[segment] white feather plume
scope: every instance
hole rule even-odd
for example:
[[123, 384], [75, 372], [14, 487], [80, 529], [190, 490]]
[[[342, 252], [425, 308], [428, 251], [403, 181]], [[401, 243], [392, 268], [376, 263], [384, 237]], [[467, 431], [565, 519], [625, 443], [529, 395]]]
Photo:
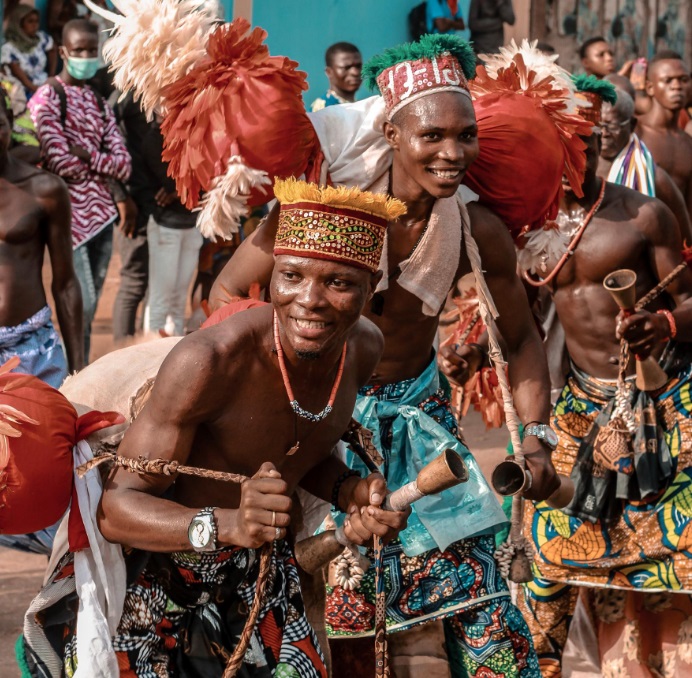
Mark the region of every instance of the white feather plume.
[[197, 225], [202, 235], [214, 241], [219, 237], [223, 239], [229, 239], [233, 234], [238, 232], [241, 218], [247, 215], [247, 200], [253, 189], [259, 189], [266, 185], [270, 185], [271, 181], [266, 172], [248, 167], [240, 156], [231, 156], [226, 173], [222, 176], [215, 179], [213, 187], [203, 198], [200, 204], [201, 212], [197, 221]]
[[517, 258], [520, 269], [529, 271], [534, 274], [545, 275], [546, 271], [545, 264], [549, 261], [554, 262], [559, 260], [567, 250], [570, 240], [569, 236], [565, 233], [553, 222], [552, 227], [534, 230], [524, 235], [523, 248], [517, 250]]
[[[123, 94], [133, 90], [136, 99], [141, 99], [142, 108], [150, 119], [155, 111], [166, 112], [161, 93], [164, 88], [180, 79], [205, 56], [208, 37], [218, 17], [218, 4], [207, 0], [117, 0], [116, 7], [125, 15], [120, 17], [111, 13], [104, 17], [115, 22], [114, 34], [104, 45], [104, 56], [114, 74], [114, 84]], [[91, 10], [104, 16], [102, 9], [95, 5]]]
[[[498, 54], [479, 55], [490, 77], [496, 78], [498, 70], [510, 66], [516, 54], [521, 54], [528, 71], [536, 73], [536, 82], [549, 77], [556, 81], [557, 86], [569, 90], [570, 96], [566, 101], [569, 113], [577, 112], [577, 101], [574, 95], [576, 89], [569, 72], [555, 63], [559, 55], [548, 56], [536, 48], [538, 40], [530, 41], [523, 39], [519, 47], [513, 38], [508, 46], [500, 47]], [[522, 86], [526, 87], [528, 83], [522, 82]]]

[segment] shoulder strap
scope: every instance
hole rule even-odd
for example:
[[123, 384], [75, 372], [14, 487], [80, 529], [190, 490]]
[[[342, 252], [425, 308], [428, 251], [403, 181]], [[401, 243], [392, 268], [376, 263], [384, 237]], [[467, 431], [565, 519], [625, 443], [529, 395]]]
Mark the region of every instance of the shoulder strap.
[[67, 99], [65, 90], [61, 82], [56, 77], [51, 77], [46, 82], [47, 85], [52, 88], [59, 98], [60, 108], [60, 116], [62, 127], [65, 124], [67, 115]]
[[100, 92], [99, 92], [94, 88], [89, 85], [85, 85], [85, 88], [92, 92], [96, 99], [99, 110], [102, 116], [105, 124], [106, 120], [106, 104], [104, 99]]

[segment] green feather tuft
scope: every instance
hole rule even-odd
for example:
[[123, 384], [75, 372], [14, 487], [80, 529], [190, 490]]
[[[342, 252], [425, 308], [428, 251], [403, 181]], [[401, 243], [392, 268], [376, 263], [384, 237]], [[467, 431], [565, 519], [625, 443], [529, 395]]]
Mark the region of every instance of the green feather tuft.
[[405, 43], [389, 49], [371, 58], [363, 67], [363, 77], [368, 88], [372, 91], [379, 90], [376, 79], [384, 70], [401, 62], [428, 59], [447, 53], [451, 54], [457, 58], [467, 79], [473, 78], [475, 74], [476, 57], [470, 43], [455, 35], [441, 34], [425, 34], [417, 42]]
[[600, 80], [592, 75], [580, 74], [578, 75], [573, 75], [572, 79], [578, 91], [592, 93], [600, 97], [605, 102], [614, 105], [617, 100], [617, 95], [615, 86], [610, 82], [606, 80]]
[[15, 644], [15, 658], [22, 678], [33, 678], [27, 662], [23, 635], [20, 635]]

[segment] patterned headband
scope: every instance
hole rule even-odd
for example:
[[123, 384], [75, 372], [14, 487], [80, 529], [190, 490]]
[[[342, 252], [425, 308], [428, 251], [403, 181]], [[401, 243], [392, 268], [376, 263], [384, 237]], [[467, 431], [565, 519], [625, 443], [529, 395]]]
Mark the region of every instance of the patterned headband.
[[450, 53], [445, 53], [440, 55], [413, 61], [404, 61], [396, 64], [382, 71], [377, 77], [377, 83], [384, 100], [387, 114], [390, 119], [395, 113], [408, 104], [424, 96], [446, 91], [460, 92], [471, 98], [468, 81], [458, 59]]
[[374, 272], [378, 270], [388, 222], [405, 213], [406, 209], [402, 202], [386, 196], [369, 193], [352, 188], [319, 187], [313, 184], [290, 179], [276, 182], [274, 192], [281, 205], [278, 229], [275, 241], [274, 255], [282, 254], [334, 261], [361, 268]]

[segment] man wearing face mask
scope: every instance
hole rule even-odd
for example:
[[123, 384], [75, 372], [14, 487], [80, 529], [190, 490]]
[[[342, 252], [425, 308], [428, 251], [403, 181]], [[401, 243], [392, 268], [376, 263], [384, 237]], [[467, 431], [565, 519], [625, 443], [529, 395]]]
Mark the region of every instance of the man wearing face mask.
[[63, 33], [63, 46], [59, 49], [65, 66], [59, 76], [40, 87], [32, 99], [30, 109], [41, 143], [41, 151], [45, 168], [61, 177], [67, 183], [72, 205], [72, 239], [75, 268], [81, 287], [84, 306], [85, 361], [89, 357], [91, 327], [111, 256], [113, 223], [119, 218], [108, 184], [109, 180], [125, 181], [130, 174], [131, 160], [111, 109], [86, 83], [99, 69], [97, 25], [80, 19], [66, 23]]

